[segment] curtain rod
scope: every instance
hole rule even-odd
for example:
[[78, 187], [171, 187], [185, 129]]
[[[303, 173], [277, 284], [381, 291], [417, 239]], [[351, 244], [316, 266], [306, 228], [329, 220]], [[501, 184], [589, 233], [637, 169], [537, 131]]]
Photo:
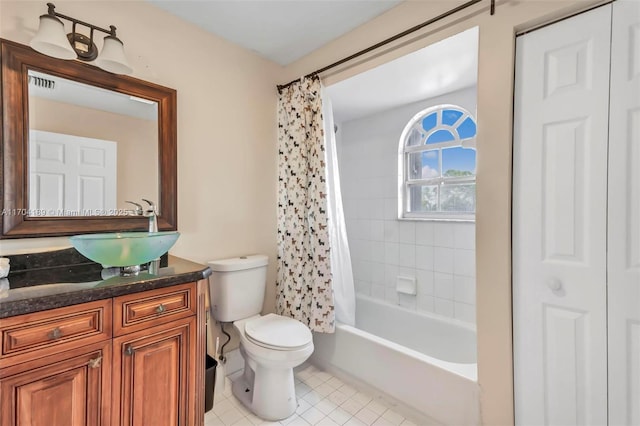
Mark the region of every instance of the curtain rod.
[[[370, 52], [419, 30], [427, 26], [454, 14], [484, 0], [471, 0], [446, 12], [408, 29], [351, 55], [333, 63], [310, 73], [301, 78], [296, 79], [282, 85], [278, 85], [277, 88], [279, 92], [283, 89], [304, 78], [309, 78], [317, 75], [323, 72], [345, 63]], [[490, 14], [495, 15], [495, 0], [491, 0], [490, 9]]]

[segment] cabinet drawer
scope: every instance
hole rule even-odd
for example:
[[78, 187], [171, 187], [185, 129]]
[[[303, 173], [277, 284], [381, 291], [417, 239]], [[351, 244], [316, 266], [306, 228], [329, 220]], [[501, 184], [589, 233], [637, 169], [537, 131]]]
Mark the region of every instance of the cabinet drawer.
[[196, 314], [196, 283], [190, 283], [176, 286], [121, 296], [114, 299], [114, 335], [121, 335], [140, 330], [147, 327], [172, 321]]
[[[111, 299], [106, 299], [52, 310], [17, 316], [4, 320], [0, 332], [2, 336], [2, 351], [0, 355], [0, 359], [10, 358], [22, 354], [38, 351], [38, 357], [43, 356], [111, 338]], [[0, 365], [8, 364], [3, 361]]]

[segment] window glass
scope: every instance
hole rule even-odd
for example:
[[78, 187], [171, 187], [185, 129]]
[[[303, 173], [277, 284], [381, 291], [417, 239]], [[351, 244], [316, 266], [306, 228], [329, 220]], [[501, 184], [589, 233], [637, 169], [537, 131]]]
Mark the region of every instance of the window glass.
[[463, 114], [463, 112], [458, 110], [447, 109], [442, 111], [442, 123], [449, 126], [453, 126], [460, 118]]
[[476, 124], [472, 115], [462, 108], [452, 105], [443, 105], [420, 112], [405, 127], [401, 148], [403, 174], [402, 190], [399, 195], [399, 202], [402, 207], [403, 217], [414, 218], [473, 218], [476, 198], [475, 192], [476, 154], [475, 146]]
[[428, 144], [432, 144], [445, 142], [454, 141], [456, 137], [448, 130], [442, 129], [436, 131], [429, 136], [426, 142]]
[[442, 164], [443, 176], [470, 176], [475, 175], [476, 159], [476, 152], [474, 149], [470, 149], [459, 147], [455, 147], [451, 148], [444, 148], [442, 151]]

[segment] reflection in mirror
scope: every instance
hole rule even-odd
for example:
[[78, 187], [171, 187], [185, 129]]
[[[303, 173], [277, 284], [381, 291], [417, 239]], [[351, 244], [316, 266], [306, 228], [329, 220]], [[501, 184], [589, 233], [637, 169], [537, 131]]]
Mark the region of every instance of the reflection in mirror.
[[29, 113], [28, 206], [31, 216], [104, 216], [133, 214], [127, 200], [138, 202], [143, 198], [156, 201], [161, 212], [158, 152], [158, 106], [157, 102], [85, 84], [32, 70], [28, 70]]

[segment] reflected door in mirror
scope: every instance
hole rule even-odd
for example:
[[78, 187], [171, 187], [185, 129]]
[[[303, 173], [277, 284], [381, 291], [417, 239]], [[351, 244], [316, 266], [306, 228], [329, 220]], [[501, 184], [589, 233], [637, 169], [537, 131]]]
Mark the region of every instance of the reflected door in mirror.
[[78, 216], [108, 215], [117, 213], [116, 198], [116, 187], [117, 183], [116, 168], [117, 146], [116, 142], [42, 131], [32, 130], [30, 134], [29, 153], [29, 192], [30, 214], [36, 216]]

